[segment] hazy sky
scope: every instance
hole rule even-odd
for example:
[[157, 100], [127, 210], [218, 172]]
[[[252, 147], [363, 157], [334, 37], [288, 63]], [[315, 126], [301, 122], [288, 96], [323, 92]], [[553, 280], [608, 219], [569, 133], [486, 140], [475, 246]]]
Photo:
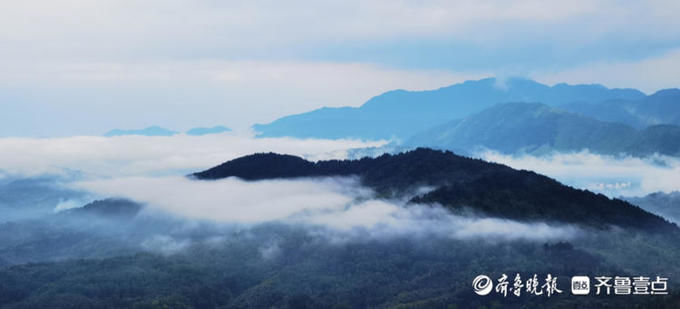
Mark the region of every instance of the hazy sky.
[[181, 130], [191, 127], [221, 124], [239, 129], [255, 123], [264, 123], [286, 114], [302, 112], [322, 106], [360, 105], [372, 96], [391, 89], [432, 89], [467, 79], [491, 76], [521, 76], [552, 84], [557, 82], [582, 83], [596, 82], [612, 87], [634, 87], [647, 92], [680, 85], [680, 2], [676, 1], [432, 1], [321, 1], [114, 0], [0, 1], [0, 136], [59, 136], [77, 134], [101, 134], [113, 128], [137, 128], [155, 124]]

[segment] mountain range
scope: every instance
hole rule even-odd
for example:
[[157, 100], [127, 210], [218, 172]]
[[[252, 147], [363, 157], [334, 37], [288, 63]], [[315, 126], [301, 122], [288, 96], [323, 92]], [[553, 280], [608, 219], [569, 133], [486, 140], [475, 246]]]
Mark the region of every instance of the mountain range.
[[599, 154], [644, 156], [661, 154], [680, 157], [680, 89], [661, 90], [649, 96], [635, 89], [609, 89], [600, 85], [576, 85], [558, 84], [551, 87], [527, 79], [513, 78], [503, 81], [492, 77], [453, 85], [435, 90], [423, 91], [394, 90], [375, 97], [359, 107], [322, 108], [303, 114], [286, 116], [268, 124], [259, 124], [252, 127], [262, 136], [289, 136], [301, 138], [329, 138], [386, 139], [392, 141], [388, 148], [403, 150], [421, 146], [452, 150], [466, 155], [480, 149], [489, 149], [506, 153], [521, 153], [542, 154], [557, 151], [575, 151], [588, 150]]
[[[362, 229], [341, 232], [285, 221], [249, 225], [231, 224], [164, 215], [156, 205], [139, 213], [146, 206], [124, 199], [97, 200], [81, 207], [0, 223], [0, 308], [451, 308], [549, 308], [675, 308], [680, 301], [673, 278], [680, 276], [678, 226], [624, 201], [565, 186], [545, 176], [447, 152], [421, 148], [410, 152], [356, 160], [308, 161], [296, 156], [261, 153], [238, 158], [193, 175], [195, 185], [219, 188], [206, 182], [234, 176], [249, 182], [300, 178], [348, 176], [373, 190], [376, 199], [387, 201], [409, 201], [395, 206], [417, 211], [440, 205], [461, 220], [476, 220], [478, 224], [469, 237], [457, 238], [448, 233], [420, 234], [416, 230], [435, 231], [458, 225], [453, 221], [431, 219], [444, 214], [437, 212], [402, 226], [404, 234], [372, 234]], [[668, 277], [668, 295], [573, 297], [569, 294], [570, 278], [577, 275], [657, 276]], [[541, 281], [550, 273], [564, 293], [546, 297], [523, 293], [521, 297], [496, 293], [482, 297], [475, 293], [470, 284], [478, 274], [487, 274], [495, 280], [505, 273], [527, 280], [537, 273]], [[503, 228], [512, 233], [539, 236], [514, 240], [484, 236], [484, 229]], [[40, 199], [40, 191], [25, 191], [23, 207], [41, 207], [31, 202]], [[5, 183], [12, 188], [30, 188], [44, 183], [13, 181]], [[507, 226], [487, 216], [521, 221]], [[18, 191], [7, 203], [20, 201], [22, 194]], [[223, 204], [240, 203], [239, 199], [226, 198]], [[553, 229], [568, 226], [568, 233]]]
[[283, 179], [305, 177], [359, 176], [362, 184], [373, 189], [383, 198], [400, 198], [404, 192], [416, 192], [423, 187], [432, 188], [427, 192], [410, 197], [412, 203], [440, 204], [454, 212], [465, 213], [470, 211], [483, 215], [525, 221], [541, 221], [571, 223], [603, 228], [613, 225], [658, 231], [677, 231], [677, 226], [624, 201], [565, 186], [550, 178], [530, 171], [516, 170], [504, 165], [458, 156], [450, 152], [420, 148], [415, 150], [395, 155], [385, 154], [376, 158], [365, 158], [357, 160], [336, 160], [311, 162], [295, 156], [270, 153], [255, 154], [235, 159], [190, 176], [203, 180], [212, 180], [230, 177], [238, 177], [246, 180]]
[[283, 117], [268, 124], [258, 124], [252, 127], [260, 136], [267, 137], [289, 136], [307, 138], [405, 139], [417, 132], [424, 130], [441, 123], [465, 117], [498, 103], [515, 102], [540, 102], [554, 107], [576, 102], [595, 103], [610, 100], [638, 100], [646, 97], [644, 93], [633, 89], [609, 89], [600, 85], [576, 85], [560, 84], [549, 86], [526, 79], [516, 78], [501, 80], [494, 78], [487, 78], [481, 80], [465, 82], [434, 90], [416, 91], [394, 90], [374, 97], [359, 107], [322, 108], [305, 113]]
[[554, 151], [569, 152], [588, 150], [595, 153], [614, 155], [627, 154], [638, 156], [647, 156], [655, 153], [673, 156], [680, 156], [680, 126], [672, 125], [652, 125], [641, 130], [622, 123], [601, 121], [540, 103], [503, 103], [492, 107], [463, 119], [450, 121], [416, 134], [404, 142], [403, 145], [415, 147], [422, 146], [443, 149], [462, 149], [468, 151], [484, 148], [510, 154], [525, 153], [540, 155]]
[[667, 124], [680, 125], [680, 89], [666, 89], [657, 92], [649, 96], [635, 99], [612, 99], [594, 103], [582, 102], [574, 102], [559, 106], [563, 109], [596, 119], [604, 121], [623, 123], [638, 128], [662, 124]]
[[[124, 136], [134, 135], [141, 136], [172, 136], [180, 133], [175, 131], [165, 128], [157, 126], [151, 126], [141, 129], [129, 129], [131, 130], [114, 129], [104, 134], [105, 137]], [[199, 127], [190, 129], [185, 132], [185, 134], [193, 136], [199, 136], [211, 134], [218, 134], [232, 131], [230, 128], [223, 126], [215, 126], [213, 127]]]
[[144, 136], [171, 136], [179, 133], [178, 132], [157, 126], [151, 126], [141, 129], [131, 129], [127, 130], [119, 129], [114, 129], [104, 134], [104, 136], [108, 137], [121, 136], [135, 135]]
[[672, 222], [680, 225], [680, 191], [674, 191], [669, 193], [659, 192], [652, 193], [642, 197], [628, 197], [624, 199], [631, 203], [640, 207], [650, 212], [662, 216]]

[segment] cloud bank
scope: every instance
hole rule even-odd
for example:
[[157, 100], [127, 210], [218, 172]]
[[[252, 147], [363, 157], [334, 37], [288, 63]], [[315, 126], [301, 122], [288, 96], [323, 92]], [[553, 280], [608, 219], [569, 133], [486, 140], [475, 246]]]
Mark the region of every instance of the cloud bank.
[[578, 228], [565, 225], [552, 226], [545, 223], [522, 223], [514, 221], [492, 218], [463, 217], [454, 215], [437, 205], [405, 205], [405, 201], [376, 199], [372, 191], [359, 185], [357, 178], [323, 178], [288, 180], [271, 180], [248, 182], [233, 178], [216, 181], [199, 181], [181, 177], [138, 177], [80, 182], [74, 185], [76, 189], [82, 189], [106, 196], [126, 197], [146, 204], [149, 211], [172, 214], [182, 218], [218, 223], [251, 226], [275, 222], [308, 227], [312, 233], [327, 236], [333, 243], [361, 239], [382, 239], [405, 236], [412, 237], [434, 236], [456, 239], [517, 240], [540, 241], [571, 238], [578, 235]]
[[297, 155], [312, 160], [345, 158], [347, 149], [380, 145], [384, 142], [367, 142], [352, 140], [325, 140], [281, 138], [255, 138], [230, 134], [218, 134], [194, 137], [183, 135], [164, 137], [124, 136], [108, 138], [104, 137], [84, 136], [61, 138], [0, 138], [0, 175], [33, 176], [45, 174], [60, 174], [77, 171], [85, 177], [112, 177], [163, 174], [185, 174], [208, 168], [238, 157], [258, 152], [276, 152]]
[[560, 153], [539, 157], [527, 155], [520, 156], [506, 155], [495, 152], [489, 151], [477, 155], [485, 160], [505, 164], [513, 168], [531, 170], [551, 177], [568, 185], [605, 194], [612, 197], [625, 196], [640, 196], [659, 191], [668, 192], [680, 190], [680, 159], [658, 155], [646, 158], [624, 157], [616, 157], [594, 154], [585, 151], [577, 153]]
[[[304, 140], [284, 138], [255, 139], [231, 134], [222, 134], [197, 137], [182, 135], [166, 137], [125, 136], [112, 138], [84, 136], [80, 137], [36, 139], [30, 138], [0, 138], [0, 168], [6, 181], [19, 177], [75, 172], [79, 176], [59, 179], [61, 185], [92, 198], [124, 197], [146, 204], [151, 214], [167, 214], [192, 222], [212, 222], [216, 224], [248, 227], [271, 223], [280, 223], [307, 227], [309, 232], [322, 234], [334, 242], [407, 236], [424, 237], [436, 236], [457, 239], [543, 240], [566, 239], [578, 236], [579, 229], [569, 226], [454, 215], [437, 205], [411, 205], [402, 200], [386, 200], [377, 198], [372, 190], [361, 186], [356, 178], [326, 178], [246, 182], [235, 178], [213, 181], [190, 180], [182, 175], [210, 167], [231, 159], [256, 152], [270, 151], [300, 155], [311, 160], [347, 158], [347, 149], [382, 145], [384, 142], [367, 142], [347, 140]], [[650, 192], [680, 190], [680, 160], [658, 156], [645, 159], [626, 157], [607, 157], [586, 152], [537, 157], [525, 156], [517, 157], [488, 152], [480, 155], [485, 160], [503, 163], [515, 168], [528, 169], [550, 176], [570, 185], [614, 196], [644, 195]], [[144, 246], [151, 248], [159, 247], [180, 248], [187, 245], [167, 238], [161, 232], [159, 238], [150, 239]], [[75, 207], [74, 200], [55, 198], [54, 211]], [[263, 255], [275, 255], [276, 247], [263, 248]]]

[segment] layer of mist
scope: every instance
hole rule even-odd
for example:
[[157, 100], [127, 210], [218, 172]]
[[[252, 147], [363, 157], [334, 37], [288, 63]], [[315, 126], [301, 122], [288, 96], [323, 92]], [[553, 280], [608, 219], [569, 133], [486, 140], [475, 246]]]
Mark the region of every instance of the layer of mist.
[[200, 136], [177, 135], [173, 136], [126, 136], [110, 137], [82, 136], [58, 138], [0, 138], [0, 178], [10, 176], [39, 176], [45, 174], [72, 174], [77, 171], [88, 177], [100, 177], [154, 175], [172, 175], [185, 174], [210, 167], [230, 159], [257, 152], [274, 152], [294, 154], [313, 160], [346, 158], [348, 149], [381, 145], [385, 142], [366, 142], [355, 140], [327, 140], [280, 138], [255, 138], [230, 134], [217, 134]]
[[575, 153], [555, 153], [544, 156], [520, 156], [506, 155], [491, 151], [487, 151], [477, 155], [484, 160], [505, 164], [513, 168], [531, 170], [551, 177], [567, 185], [600, 193], [613, 197], [626, 196], [643, 196], [655, 192], [670, 192], [680, 190], [680, 159], [657, 155], [645, 158], [607, 156], [590, 153], [586, 151]]
[[512, 240], [518, 239], [537, 240], [568, 239], [576, 235], [578, 228], [562, 225], [555, 226], [544, 223], [522, 223], [504, 219], [457, 216], [437, 205], [410, 205], [404, 200], [386, 200], [376, 198], [373, 191], [360, 185], [358, 179], [351, 177], [330, 177], [287, 180], [270, 180], [249, 182], [234, 178], [215, 181], [197, 181], [182, 177], [138, 177], [80, 182], [74, 184], [74, 188], [102, 195], [128, 198], [145, 204], [150, 210], [189, 219], [245, 226], [269, 223], [281, 223], [307, 226], [317, 233], [323, 229], [336, 240], [349, 239], [354, 236], [377, 239], [409, 235], [419, 237], [434, 235], [456, 239], [466, 239], [470, 238]]

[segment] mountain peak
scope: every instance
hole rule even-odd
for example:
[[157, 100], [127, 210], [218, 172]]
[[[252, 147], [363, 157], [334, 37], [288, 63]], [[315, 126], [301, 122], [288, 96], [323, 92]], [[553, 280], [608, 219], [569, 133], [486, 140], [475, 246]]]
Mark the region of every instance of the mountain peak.
[[108, 198], [110, 199], [96, 200], [81, 207], [67, 210], [63, 213], [71, 215], [82, 215], [97, 216], [110, 219], [114, 218], [118, 219], [131, 218], [138, 214], [142, 207], [141, 205], [130, 200], [117, 198]]
[[288, 155], [272, 153], [258, 153], [242, 157], [229, 161], [205, 171], [196, 173], [191, 175], [199, 179], [216, 179], [228, 177], [237, 177], [248, 180], [253, 180], [274, 178], [302, 176], [313, 164], [299, 157]]
[[663, 89], [656, 92], [649, 97], [658, 98], [669, 98], [673, 97], [680, 98], [680, 89], [676, 88], [671, 88], [667, 89]]
[[447, 151], [420, 148], [415, 150], [393, 155], [386, 154], [376, 158], [365, 158], [358, 160], [336, 160], [311, 162], [295, 156], [271, 153], [250, 155], [232, 160], [205, 171], [193, 174], [194, 178], [210, 180], [232, 177], [237, 177], [247, 180], [311, 177], [358, 176], [362, 184], [375, 190], [379, 197], [394, 198], [407, 198], [404, 192], [415, 192], [424, 186], [434, 189], [426, 193], [419, 193], [411, 199], [412, 203], [439, 204], [455, 212], [471, 209], [481, 214], [496, 217], [527, 221], [543, 220], [578, 224], [600, 228], [615, 225], [658, 231], [678, 228], [658, 217], [620, 200], [611, 200], [604, 196], [566, 186], [548, 177], [528, 171], [518, 171], [504, 165], [459, 156]]

